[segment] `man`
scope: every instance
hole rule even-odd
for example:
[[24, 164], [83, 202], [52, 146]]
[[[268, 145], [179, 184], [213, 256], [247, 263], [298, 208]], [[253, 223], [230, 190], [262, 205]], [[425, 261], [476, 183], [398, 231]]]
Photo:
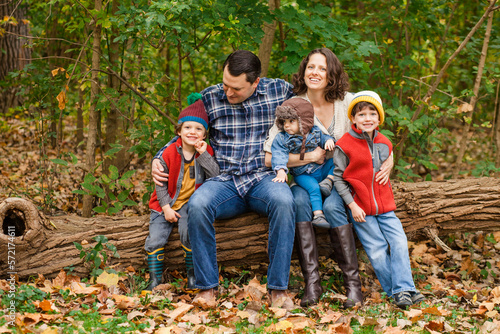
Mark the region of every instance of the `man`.
[[[209, 87], [202, 92], [202, 99], [209, 117], [209, 138], [222, 174], [207, 181], [195, 191], [189, 202], [188, 228], [192, 249], [196, 280], [196, 288], [201, 289], [193, 302], [194, 304], [215, 306], [219, 277], [216, 253], [215, 230], [213, 226], [214, 219], [226, 219], [250, 211], [269, 216], [269, 232], [268, 245], [269, 263], [267, 280], [271, 304], [288, 299], [287, 291], [295, 227], [295, 215], [293, 197], [287, 183], [276, 184], [272, 181], [274, 174], [270, 168], [265, 167], [265, 156], [263, 150], [263, 144], [275, 118], [275, 109], [293, 95], [291, 85], [280, 79], [260, 78], [261, 66], [259, 58], [249, 51], [239, 50], [229, 55], [223, 65], [223, 83]], [[162, 183], [168, 175], [162, 172], [154, 159], [152, 173], [156, 183]]]

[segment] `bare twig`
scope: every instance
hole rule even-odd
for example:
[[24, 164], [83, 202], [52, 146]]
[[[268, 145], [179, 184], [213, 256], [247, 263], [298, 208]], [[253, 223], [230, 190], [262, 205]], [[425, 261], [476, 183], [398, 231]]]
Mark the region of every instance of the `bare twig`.
[[[466, 102], [460, 99], [459, 99], [452, 95], [442, 90], [438, 89], [436, 89], [436, 91], [444, 94], [452, 98], [452, 100], [455, 100], [463, 103], [467, 103]], [[421, 80], [414, 78], [406, 76], [403, 76], [403, 78], [405, 78], [416, 81], [420, 83], [429, 87], [431, 87], [432, 86], [428, 84]]]

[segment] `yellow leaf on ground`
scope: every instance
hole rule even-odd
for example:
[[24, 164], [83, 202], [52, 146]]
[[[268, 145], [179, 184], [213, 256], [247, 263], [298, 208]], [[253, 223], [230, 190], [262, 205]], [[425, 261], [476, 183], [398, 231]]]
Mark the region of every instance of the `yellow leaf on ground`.
[[105, 272], [107, 271], [103, 271], [103, 273], [97, 278], [96, 283], [105, 285], [105, 286], [109, 287], [114, 285], [115, 286], [117, 285], [119, 280], [119, 276], [116, 274], [110, 273], [112, 274]]
[[279, 331], [281, 330], [286, 331], [293, 328], [293, 324], [289, 321], [288, 320], [284, 320], [279, 322], [276, 324], [276, 330]]

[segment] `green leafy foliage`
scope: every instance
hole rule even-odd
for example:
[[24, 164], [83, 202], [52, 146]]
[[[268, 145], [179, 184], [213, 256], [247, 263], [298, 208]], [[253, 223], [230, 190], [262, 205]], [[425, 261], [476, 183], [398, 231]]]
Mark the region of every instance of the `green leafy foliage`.
[[106, 267], [106, 264], [109, 256], [108, 251], [110, 252], [112, 257], [118, 258], [120, 257], [115, 246], [110, 242], [108, 240], [106, 236], [101, 235], [91, 238], [97, 243], [93, 246], [84, 247], [81, 243], [74, 242], [75, 247], [80, 251], [80, 259], [83, 259], [84, 262], [89, 265], [90, 269], [90, 274], [93, 279], [97, 278], [105, 270], [112, 273], [115, 273], [113, 269]]

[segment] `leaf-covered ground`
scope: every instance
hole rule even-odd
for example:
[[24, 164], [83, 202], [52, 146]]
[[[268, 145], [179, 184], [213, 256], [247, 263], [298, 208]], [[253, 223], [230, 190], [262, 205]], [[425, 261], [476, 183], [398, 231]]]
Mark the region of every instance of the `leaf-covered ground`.
[[[405, 311], [399, 309], [383, 294], [364, 253], [359, 253], [365, 304], [357, 309], [345, 310], [339, 308], [343, 298], [338, 266], [330, 259], [321, 258], [321, 272], [325, 291], [318, 306], [303, 308], [298, 306], [290, 312], [280, 308], [273, 308], [268, 305], [264, 276], [265, 267], [242, 268], [236, 267], [221, 268], [220, 293], [216, 309], [204, 310], [190, 304], [193, 295], [184, 291], [183, 272], [168, 272], [168, 282], [151, 294], [142, 293], [148, 275], [130, 268], [117, 268], [117, 273], [102, 273], [91, 285], [88, 277], [75, 277], [62, 270], [56, 278], [50, 279], [35, 275], [27, 282], [16, 282], [15, 298], [11, 299], [11, 281], [0, 280], [0, 294], [3, 311], [0, 311], [0, 333], [50, 333], [406, 333], [500, 333], [500, 232], [485, 235], [481, 233], [453, 236], [444, 241], [453, 249], [447, 253], [429, 241], [410, 243], [411, 259], [416, 284], [428, 300]], [[293, 260], [289, 289], [297, 306], [303, 284], [298, 263]], [[12, 299], [16, 313], [15, 321], [10, 318], [9, 309]]]
[[[343, 292], [340, 271], [331, 259], [321, 258], [321, 271], [325, 292], [319, 304], [308, 309], [298, 307], [291, 312], [269, 307], [265, 287], [266, 266], [221, 268], [220, 283], [220, 296], [216, 309], [205, 311], [191, 305], [193, 295], [184, 291], [183, 272], [166, 272], [167, 283], [153, 294], [142, 294], [149, 274], [132, 268], [114, 268], [116, 272], [102, 273], [93, 284], [90, 277], [76, 277], [63, 270], [56, 278], [48, 279], [34, 273], [28, 281], [15, 282], [0, 279], [0, 333], [223, 333], [439, 333], [500, 333], [500, 236], [500, 232], [492, 234], [459, 234], [450, 236], [444, 241], [453, 249], [447, 253], [429, 240], [409, 244], [416, 284], [428, 300], [405, 311], [396, 308], [383, 293], [363, 250], [359, 254], [365, 304], [357, 309], [345, 311], [340, 308]], [[59, 148], [50, 148], [43, 135], [39, 125], [14, 118], [0, 122], [0, 201], [8, 197], [17, 196], [32, 200], [49, 215], [61, 212], [79, 214], [81, 206], [80, 198], [71, 192], [83, 181], [83, 171], [78, 167], [84, 157], [73, 142], [71, 125], [66, 126], [67, 135]], [[130, 168], [136, 171], [131, 181], [134, 186], [129, 197], [140, 204], [150, 177], [149, 164], [150, 156], [144, 159], [132, 161]], [[300, 300], [303, 284], [298, 263], [293, 260], [290, 280], [290, 291], [297, 306]], [[121, 215], [137, 215], [148, 214], [145, 205], [138, 205], [122, 211]], [[50, 159], [62, 159], [70, 162], [66, 168], [54, 163]], [[70, 152], [77, 155], [78, 163], [71, 162]], [[12, 309], [16, 316], [11, 318]]]

